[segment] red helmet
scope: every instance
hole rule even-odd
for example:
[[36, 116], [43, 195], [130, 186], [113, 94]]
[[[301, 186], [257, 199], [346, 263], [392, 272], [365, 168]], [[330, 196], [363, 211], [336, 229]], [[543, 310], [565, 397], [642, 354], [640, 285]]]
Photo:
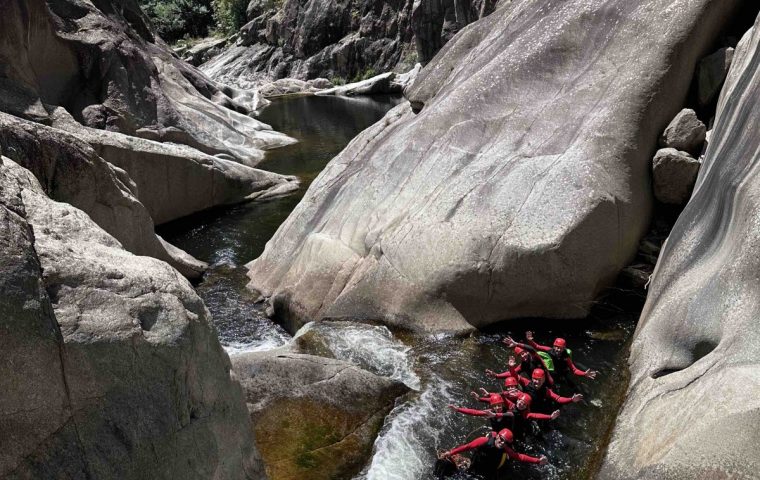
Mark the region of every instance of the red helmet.
[[508, 443], [512, 443], [513, 441], [513, 434], [509, 429], [505, 428], [501, 430], [500, 430], [497, 435], [502, 438]]
[[489, 395], [489, 403], [490, 405], [494, 405], [504, 403], [504, 401], [501, 395], [496, 393], [493, 393]]
[[556, 338], [554, 341], [553, 346], [560, 348], [566, 348], [566, 343], [565, 339], [561, 338]]
[[517, 395], [517, 400], [520, 401], [520, 400], [524, 403], [529, 407], [532, 401], [532, 398], [526, 393], [521, 393]]
[[545, 373], [543, 369], [537, 368], [533, 370], [532, 374], [532, 378], [535, 379], [541, 379], [545, 378]]
[[516, 378], [511, 376], [505, 379], [504, 384], [505, 387], [516, 387], [518, 386], [518, 382]]
[[518, 346], [517, 345], [514, 349], [514, 354], [519, 355], [521, 354], [526, 351], [522, 348]]

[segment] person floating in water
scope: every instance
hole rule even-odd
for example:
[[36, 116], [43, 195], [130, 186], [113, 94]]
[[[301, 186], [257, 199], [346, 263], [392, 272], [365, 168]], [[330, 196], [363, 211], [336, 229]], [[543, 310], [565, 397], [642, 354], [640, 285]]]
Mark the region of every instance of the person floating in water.
[[[531, 372], [537, 368], [542, 368], [546, 374], [546, 381], [552, 386], [554, 382], [541, 356], [533, 348], [526, 345], [525, 348], [518, 346], [514, 346], [514, 353], [521, 360], [517, 365], [515, 358], [510, 356], [508, 367], [508, 371], [497, 373], [489, 369], [485, 370], [486, 376], [493, 378], [506, 378], [521, 373]], [[510, 349], [514, 344], [511, 338], [507, 337], [503, 341]]]
[[477, 475], [492, 476], [496, 475], [509, 459], [515, 460], [526, 463], [545, 465], [549, 462], [545, 456], [536, 457], [514, 451], [510, 446], [514, 439], [513, 433], [507, 428], [497, 431], [493, 431], [466, 444], [461, 445], [447, 451], [439, 452], [438, 457], [439, 461], [449, 459], [464, 452], [473, 451], [471, 463], [467, 471]]
[[[522, 392], [521, 386], [516, 377], [507, 377], [504, 382], [504, 390], [499, 394], [507, 401], [514, 402], [516, 399], [518, 394]], [[490, 403], [490, 396], [492, 393], [483, 388], [480, 388], [481, 395], [474, 391], [470, 393], [472, 397], [479, 401], [486, 403]]]
[[537, 368], [532, 371], [531, 380], [523, 376], [518, 376], [518, 381], [523, 385], [523, 391], [532, 398], [532, 410], [543, 411], [550, 407], [549, 400], [562, 405], [572, 403], [577, 403], [583, 400], [583, 395], [578, 393], [568, 397], [558, 396], [546, 382], [546, 375], [543, 369]]
[[533, 332], [529, 331], [525, 335], [529, 345], [522, 344], [514, 341], [511, 337], [506, 337], [505, 342], [508, 346], [526, 348], [532, 348], [539, 352], [543, 352], [546, 356], [544, 359], [544, 363], [549, 371], [551, 371], [556, 376], [566, 375], [570, 371], [573, 375], [587, 377], [592, 380], [596, 378], [598, 372], [590, 369], [582, 370], [575, 365], [571, 356], [571, 353], [567, 347], [565, 339], [557, 337], [554, 341], [552, 347], [539, 344], [534, 341]]
[[[531, 411], [532, 397], [526, 393], [522, 392], [517, 397], [516, 401], [511, 405], [507, 403], [508, 407], [514, 422], [514, 432], [521, 437], [528, 431], [530, 420], [536, 420], [547, 421], [557, 419], [560, 415], [560, 411], [556, 410], [549, 414], [540, 413]], [[495, 418], [499, 419], [507, 416], [506, 413], [495, 413]]]
[[[512, 426], [512, 412], [505, 410], [505, 400], [500, 394], [494, 393], [490, 393], [488, 399], [490, 408], [483, 410], [460, 407], [453, 405], [448, 405], [453, 411], [467, 415], [483, 417], [490, 419], [491, 427], [494, 431], [499, 431], [504, 428], [508, 428]], [[496, 413], [505, 413], [497, 419]]]

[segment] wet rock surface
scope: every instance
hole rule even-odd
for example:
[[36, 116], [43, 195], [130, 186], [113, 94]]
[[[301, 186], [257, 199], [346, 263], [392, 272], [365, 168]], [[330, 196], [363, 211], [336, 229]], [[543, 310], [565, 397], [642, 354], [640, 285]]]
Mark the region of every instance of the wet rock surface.
[[262, 467], [252, 441], [240, 386], [230, 378], [230, 363], [208, 322], [208, 312], [187, 281], [164, 262], [127, 253], [114, 238], [96, 225], [85, 213], [69, 205], [50, 200], [33, 174], [6, 157], [0, 158], [0, 210], [3, 258], [1, 291], [4, 329], [0, 332], [3, 398], [0, 402], [0, 475], [4, 478], [47, 478], [64, 475], [68, 478], [258, 478]]
[[309, 355], [275, 350], [267, 352], [237, 354], [232, 357], [233, 368], [245, 390], [257, 445], [262, 455], [268, 477], [273, 480], [310, 478], [315, 479], [350, 478], [361, 470], [368, 459], [376, 436], [397, 398], [408, 390], [402, 383], [367, 372], [348, 362]]
[[605, 479], [756, 478], [760, 465], [755, 446], [760, 439], [755, 426], [759, 419], [757, 364], [760, 360], [756, 325], [760, 308], [757, 301], [758, 239], [758, 152], [760, 138], [755, 133], [760, 114], [756, 99], [760, 92], [760, 32], [757, 25], [739, 44], [720, 99], [711, 142], [693, 196], [676, 223], [663, 250], [630, 353], [631, 382], [626, 401], [619, 416], [599, 478]]
[[[397, 106], [383, 120], [361, 134], [328, 165], [258, 259], [250, 264], [251, 287], [269, 297], [276, 317], [294, 329], [311, 319], [367, 318], [418, 330], [464, 330], [515, 317], [536, 316], [567, 318], [584, 316], [600, 288], [610, 284], [632, 257], [648, 225], [651, 208], [650, 163], [660, 133], [683, 105], [693, 70], [736, 3], [728, 2], [631, 3], [607, 1], [603, 7], [580, 2], [520, 2], [501, 5], [493, 14], [469, 26], [446, 45], [406, 92], [411, 104]], [[672, 14], [665, 22], [659, 12], [667, 7]]]

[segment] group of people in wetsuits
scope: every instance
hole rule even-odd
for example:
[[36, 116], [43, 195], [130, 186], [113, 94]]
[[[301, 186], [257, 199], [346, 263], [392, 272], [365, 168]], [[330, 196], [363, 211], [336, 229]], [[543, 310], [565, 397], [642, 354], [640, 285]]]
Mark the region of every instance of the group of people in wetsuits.
[[[488, 404], [488, 408], [466, 408], [453, 405], [448, 406], [457, 413], [487, 418], [490, 423], [490, 432], [470, 442], [439, 453], [435, 469], [436, 476], [441, 479], [461, 471], [485, 478], [495, 478], [509, 460], [543, 465], [549, 462], [545, 456], [538, 457], [516, 452], [513, 448], [515, 439], [523, 440], [533, 421], [543, 422], [556, 419], [561, 414], [557, 406], [583, 401], [583, 394], [576, 393], [566, 397], [555, 393], [556, 382], [566, 382], [571, 375], [594, 379], [598, 373], [594, 370], [577, 368], [572, 358], [572, 354], [563, 338], [556, 338], [551, 346], [541, 345], [534, 341], [533, 333], [529, 331], [526, 335], [527, 343], [518, 343], [508, 336], [502, 341], [515, 354], [509, 357], [508, 370], [501, 373], [486, 369], [486, 377], [504, 379], [504, 386], [501, 392], [489, 392], [483, 388], [471, 394], [476, 401]], [[469, 458], [461, 454], [466, 452], [473, 452]]]

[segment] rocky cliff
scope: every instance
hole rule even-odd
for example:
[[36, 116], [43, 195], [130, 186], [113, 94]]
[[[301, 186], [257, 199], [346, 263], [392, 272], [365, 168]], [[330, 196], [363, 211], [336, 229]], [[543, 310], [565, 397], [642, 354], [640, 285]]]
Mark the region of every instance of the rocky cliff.
[[260, 478], [261, 464], [252, 440], [240, 385], [230, 377], [230, 364], [209, 322], [209, 313], [188, 282], [166, 263], [126, 252], [115, 239], [95, 224], [86, 214], [70, 205], [49, 200], [35, 176], [5, 156], [0, 158], [0, 255], [3, 260], [0, 275], [0, 340], [2, 360], [0, 364], [0, 477], [7, 478]]
[[600, 289], [610, 284], [633, 254], [648, 223], [651, 206], [650, 163], [659, 135], [683, 104], [694, 69], [739, 1], [553, 1], [537, 0], [502, 4], [493, 14], [461, 30], [423, 70], [407, 95], [410, 101], [392, 110], [382, 121], [362, 133], [323, 171], [294, 212], [273, 237], [262, 256], [250, 264], [250, 286], [268, 296], [276, 314], [293, 330], [309, 319], [346, 318], [372, 319], [413, 329], [432, 330], [479, 327], [510, 318], [536, 316], [567, 318], [584, 316]]
[[389, 1], [367, 0], [286, 0], [279, 2], [264, 0], [251, 0], [247, 12], [250, 22], [241, 29], [237, 42], [202, 67], [205, 72], [217, 80], [247, 88], [265, 81], [287, 77], [305, 80], [320, 77], [332, 79], [355, 80], [374, 74], [395, 70], [410, 70], [416, 62], [427, 63], [448, 39], [468, 24], [490, 13], [494, 7], [493, 0], [399, 0]]
[[760, 421], [760, 378], [757, 373], [760, 360], [757, 320], [760, 313], [758, 278], [760, 251], [760, 202], [760, 137], [757, 132], [760, 110], [756, 100], [760, 94], [760, 19], [739, 44], [719, 102], [715, 124], [693, 196], [672, 231], [661, 254], [632, 348], [630, 362], [631, 384], [599, 478], [606, 480], [693, 478], [757, 479], [760, 463], [756, 448], [760, 437], [755, 425]]

